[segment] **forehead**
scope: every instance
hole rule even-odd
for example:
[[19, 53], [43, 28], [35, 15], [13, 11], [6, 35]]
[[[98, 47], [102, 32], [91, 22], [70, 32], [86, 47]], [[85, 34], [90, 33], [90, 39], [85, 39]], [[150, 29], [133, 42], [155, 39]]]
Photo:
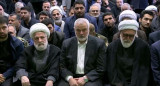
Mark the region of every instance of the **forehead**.
[[12, 15], [8, 17], [10, 18], [8, 19], [16, 19], [16, 15]]
[[54, 9], [52, 13], [60, 13], [59, 10], [55, 9], [55, 11]]
[[34, 34], [34, 37], [45, 36], [46, 36], [45, 32], [41, 32], [43, 31], [39, 32], [35, 32]]
[[119, 31], [125, 34], [135, 34], [137, 32], [134, 30], [130, 29], [127, 29]]
[[144, 14], [143, 18], [151, 18], [152, 19], [154, 17], [148, 14]]
[[97, 2], [101, 2], [101, 0], [97, 0]]
[[83, 4], [77, 4], [76, 3], [75, 8], [78, 7], [84, 7]]
[[111, 15], [107, 15], [103, 17], [105, 18], [103, 19], [109, 18], [113, 18], [113, 16]]
[[99, 9], [98, 6], [91, 6], [91, 10], [95, 10]]
[[15, 30], [13, 26], [9, 26], [8, 29], [10, 31], [14, 31]]
[[116, 0], [116, 2], [122, 2], [124, 0]]
[[42, 14], [38, 17], [49, 17], [46, 15]]
[[50, 3], [49, 2], [45, 2], [45, 3], [42, 4], [44, 5], [50, 5]]
[[88, 26], [86, 22], [81, 23], [83, 22], [79, 23], [78, 23], [75, 25], [76, 29], [80, 29], [87, 28], [87, 26]]
[[21, 12], [30, 12], [25, 9], [22, 9], [24, 10], [21, 10]]

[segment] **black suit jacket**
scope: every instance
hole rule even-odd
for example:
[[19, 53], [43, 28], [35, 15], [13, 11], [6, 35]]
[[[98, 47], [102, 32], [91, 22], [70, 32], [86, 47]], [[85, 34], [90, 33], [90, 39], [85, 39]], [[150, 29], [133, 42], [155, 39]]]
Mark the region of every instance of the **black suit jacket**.
[[159, 40], [160, 40], [160, 30], [158, 31], [156, 31], [150, 34], [149, 37], [149, 44], [151, 45], [155, 42]]
[[[105, 57], [106, 59], [105, 50], [106, 50], [105, 43], [100, 39], [92, 36], [88, 36], [88, 41], [86, 47], [85, 57], [84, 68], [84, 74], [85, 72], [84, 76], [85, 74], [91, 82], [92, 81], [99, 79], [103, 75], [105, 66]], [[78, 46], [78, 42], [76, 37], [71, 37], [73, 38], [66, 39], [63, 43], [62, 47], [62, 51], [60, 59], [61, 75], [64, 79], [68, 76], [70, 75], [73, 76], [76, 74], [77, 60], [77, 54]]]

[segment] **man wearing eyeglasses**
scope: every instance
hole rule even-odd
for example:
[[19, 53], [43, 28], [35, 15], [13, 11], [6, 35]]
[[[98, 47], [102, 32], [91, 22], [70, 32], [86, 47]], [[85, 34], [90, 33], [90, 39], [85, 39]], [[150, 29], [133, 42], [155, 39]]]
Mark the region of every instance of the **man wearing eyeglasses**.
[[136, 37], [137, 29], [138, 31], [139, 26], [138, 22], [135, 20], [123, 20], [125, 21], [121, 21], [118, 27], [118, 28], [120, 32], [120, 39], [118, 39], [114, 41], [108, 46], [107, 51], [107, 73], [109, 80], [110, 84], [116, 86], [148, 86], [149, 75], [150, 65], [150, 53], [148, 44], [142, 40]]

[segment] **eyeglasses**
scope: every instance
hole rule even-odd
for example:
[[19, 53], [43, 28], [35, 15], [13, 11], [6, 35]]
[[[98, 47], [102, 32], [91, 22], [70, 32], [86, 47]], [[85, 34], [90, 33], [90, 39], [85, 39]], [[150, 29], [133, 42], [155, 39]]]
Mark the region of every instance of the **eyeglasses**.
[[122, 33], [122, 36], [125, 38], [129, 38], [127, 37], [131, 38], [134, 38], [135, 34], [128, 34]]

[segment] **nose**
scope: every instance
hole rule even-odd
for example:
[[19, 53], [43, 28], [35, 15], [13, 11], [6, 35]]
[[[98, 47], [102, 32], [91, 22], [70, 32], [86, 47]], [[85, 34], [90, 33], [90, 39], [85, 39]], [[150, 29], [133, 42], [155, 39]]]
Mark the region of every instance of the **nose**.
[[80, 34], [83, 35], [83, 31], [80, 31]]
[[12, 24], [12, 21], [9, 20], [9, 24]]

